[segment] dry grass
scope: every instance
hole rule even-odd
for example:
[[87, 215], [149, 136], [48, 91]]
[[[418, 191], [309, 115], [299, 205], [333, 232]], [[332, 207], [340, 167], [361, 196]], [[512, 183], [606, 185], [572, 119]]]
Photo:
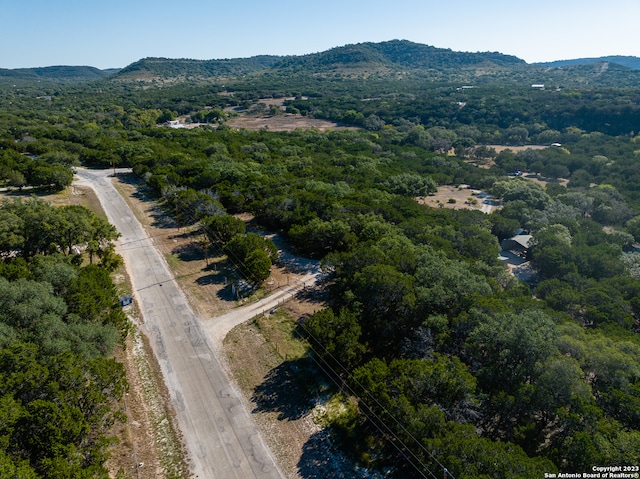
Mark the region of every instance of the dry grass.
[[106, 215], [95, 193], [89, 188], [77, 186], [72, 186], [60, 192], [54, 193], [32, 189], [14, 190], [0, 192], [0, 198], [10, 201], [16, 199], [27, 200], [31, 198], [37, 198], [56, 206], [75, 205], [80, 205], [85, 207], [103, 217]]
[[[417, 202], [436, 208], [465, 209], [471, 209], [482, 210], [482, 199], [476, 197], [477, 191], [467, 188], [460, 188], [456, 186], [448, 186], [439, 186], [438, 190], [435, 194], [418, 198]], [[474, 199], [478, 200], [476, 204], [471, 201]]]
[[[290, 302], [273, 316], [261, 318], [238, 326], [229, 333], [223, 345], [227, 363], [233, 372], [233, 377], [253, 410], [253, 418], [287, 478], [300, 479], [299, 465], [305, 446], [313, 435], [321, 429], [315, 422], [311, 411], [304, 414], [288, 414], [287, 408], [295, 409], [295, 404], [304, 399], [303, 395], [294, 399], [289, 396], [295, 395], [295, 388], [290, 386], [292, 366], [293, 362], [304, 355], [304, 348], [301, 342], [291, 336], [294, 325], [294, 320], [300, 312]], [[281, 390], [272, 392], [272, 397], [289, 398], [285, 401], [274, 401], [271, 408], [261, 407], [256, 397], [256, 392], [275, 382], [275, 386]]]
[[[253, 416], [264, 437], [282, 468], [290, 478], [299, 478], [297, 467], [305, 445], [318, 429], [310, 414], [294, 419], [282, 419], [277, 411], [258, 410], [254, 398], [255, 390], [263, 384], [271, 374], [289, 360], [304, 355], [304, 345], [291, 334], [298, 319], [322, 308], [322, 304], [311, 298], [298, 297], [279, 308], [277, 314], [255, 320], [235, 328], [225, 339], [224, 348], [226, 360], [239, 387], [253, 411]], [[190, 228], [180, 228], [166, 214], [157, 202], [145, 196], [139, 182], [132, 176], [122, 176], [116, 186], [132, 207], [137, 218], [143, 223], [154, 243], [164, 255], [176, 278], [197, 315], [204, 317], [216, 316], [238, 306], [237, 302], [227, 294], [227, 281], [236, 274], [226, 263], [223, 257], [206, 258], [199, 241], [201, 233]], [[296, 281], [300, 276], [274, 266], [270, 277], [265, 285], [265, 289], [274, 289]], [[250, 222], [252, 217], [244, 215], [243, 220]]]
[[332, 122], [324, 120], [311, 118], [296, 114], [286, 114], [259, 116], [241, 115], [228, 120], [226, 124], [232, 128], [238, 129], [259, 130], [264, 129], [270, 131], [293, 131], [297, 129], [314, 129], [323, 132], [329, 130], [333, 130], [354, 129], [351, 127], [344, 127]]

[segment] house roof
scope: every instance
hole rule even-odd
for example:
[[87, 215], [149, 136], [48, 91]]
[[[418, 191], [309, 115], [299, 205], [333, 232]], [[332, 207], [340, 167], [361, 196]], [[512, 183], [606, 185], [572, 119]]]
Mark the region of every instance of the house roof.
[[532, 240], [532, 235], [526, 234], [522, 234], [514, 236], [510, 240], [514, 241], [519, 244], [524, 248], [528, 248], [530, 246], [531, 238]]

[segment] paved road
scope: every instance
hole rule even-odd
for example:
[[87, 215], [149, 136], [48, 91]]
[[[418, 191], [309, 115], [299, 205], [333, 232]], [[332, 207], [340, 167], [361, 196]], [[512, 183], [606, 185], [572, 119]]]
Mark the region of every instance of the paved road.
[[[260, 435], [255, 424], [218, 360], [219, 350], [191, 309], [183, 293], [174, 280], [164, 260], [127, 204], [111, 183], [110, 170], [92, 170], [78, 169], [76, 183], [93, 187], [110, 221], [122, 235], [116, 248], [123, 257], [133, 286], [133, 294], [140, 308], [144, 321], [142, 329], [149, 339], [160, 364], [177, 413], [177, 417], [185, 445], [189, 453], [194, 477], [202, 479], [247, 479], [254, 478], [267, 479], [284, 477]], [[211, 333], [216, 331], [216, 321], [208, 320], [206, 330]], [[216, 344], [221, 336], [227, 333], [216, 333]], [[237, 314], [232, 322], [242, 320]]]

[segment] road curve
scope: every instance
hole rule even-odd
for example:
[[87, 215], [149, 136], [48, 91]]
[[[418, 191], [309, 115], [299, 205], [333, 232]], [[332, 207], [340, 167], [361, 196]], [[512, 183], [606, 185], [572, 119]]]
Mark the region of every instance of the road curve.
[[[126, 202], [112, 184], [111, 170], [97, 170], [77, 169], [76, 184], [93, 187], [109, 220], [122, 235], [117, 244], [117, 251], [123, 257], [144, 322], [141, 328], [148, 337], [160, 365], [175, 408], [184, 443], [190, 457], [190, 467], [193, 477], [201, 479], [267, 479], [284, 477], [234, 386], [221, 366], [218, 355], [219, 351], [192, 310], [185, 296], [174, 280], [166, 263]], [[216, 321], [208, 321], [207, 330], [211, 331]]]

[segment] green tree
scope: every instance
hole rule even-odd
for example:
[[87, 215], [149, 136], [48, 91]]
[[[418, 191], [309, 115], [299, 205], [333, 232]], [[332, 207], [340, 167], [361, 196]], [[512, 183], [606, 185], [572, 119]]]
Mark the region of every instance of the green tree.
[[349, 249], [356, 241], [356, 237], [352, 230], [348, 222], [342, 219], [333, 219], [326, 221], [319, 218], [315, 218], [304, 225], [293, 225], [289, 231], [289, 235], [293, 243], [302, 251], [313, 257], [321, 257], [332, 251], [344, 251]]
[[627, 232], [631, 234], [635, 238], [636, 242], [640, 242], [640, 215], [639, 215], [632, 218], [626, 222], [625, 227]]
[[29, 183], [34, 186], [50, 187], [55, 191], [61, 191], [67, 187], [70, 186], [73, 180], [73, 173], [69, 168], [59, 165], [47, 165], [37, 166], [33, 171], [29, 179]]
[[23, 479], [39, 479], [39, 477], [26, 461], [17, 457], [13, 457], [5, 453], [4, 451], [0, 449], [0, 477]]
[[514, 392], [523, 384], [532, 380], [539, 370], [541, 364], [556, 352], [555, 339], [556, 334], [553, 322], [547, 315], [540, 311], [532, 310], [514, 314], [502, 314], [487, 318], [469, 336], [468, 345], [480, 367], [478, 373], [479, 383], [484, 391], [501, 391]]
[[227, 244], [232, 239], [237, 235], [244, 235], [246, 231], [246, 226], [244, 221], [231, 215], [205, 216], [201, 221], [201, 223], [205, 233], [211, 242], [223, 245]]
[[260, 284], [266, 280], [269, 276], [272, 263], [270, 258], [266, 251], [262, 249], [254, 249], [248, 253], [244, 260], [240, 271], [244, 277], [253, 283]]
[[512, 178], [514, 179], [496, 181], [489, 191], [495, 196], [501, 198], [506, 202], [517, 201], [523, 201], [528, 206], [535, 209], [544, 209], [550, 201], [549, 195], [545, 192], [543, 187], [534, 182], [519, 178]]
[[14, 170], [7, 173], [7, 181], [8, 185], [22, 189], [26, 184], [27, 186], [27, 181], [23, 173], [19, 171]]
[[402, 273], [392, 266], [380, 264], [363, 268], [360, 272], [355, 274], [353, 292], [358, 305], [362, 307], [361, 325], [364, 338], [377, 354], [384, 356], [395, 351], [400, 342], [416, 324], [418, 319], [413, 315], [415, 304], [414, 278], [407, 274]]
[[[112, 403], [121, 399], [126, 387], [123, 368], [113, 361], [98, 359], [90, 362], [68, 351], [52, 356], [43, 355], [34, 344], [14, 343], [11, 348], [0, 350], [0, 383], [2, 387], [0, 402], [0, 468], [12, 467], [22, 475], [6, 477], [41, 477], [45, 478], [64, 477], [107, 477], [107, 472], [103, 464], [106, 458], [108, 442], [105, 435], [118, 416], [112, 408]], [[31, 466], [37, 475], [32, 475], [27, 465]], [[7, 465], [6, 457], [12, 458], [11, 463]]]
[[55, 150], [57, 151], [51, 151], [43, 154], [38, 157], [38, 160], [54, 165], [60, 165], [68, 169], [75, 167], [80, 166], [78, 154], [65, 151]]
[[228, 257], [230, 261], [244, 278], [256, 283], [260, 283], [268, 277], [271, 265], [278, 255], [278, 249], [271, 240], [263, 237], [255, 233], [251, 232], [244, 235], [237, 235], [226, 244], [224, 245], [223, 250]]
[[475, 295], [487, 295], [491, 294], [491, 289], [485, 278], [471, 271], [467, 264], [462, 262], [448, 259], [444, 255], [433, 252], [427, 252], [419, 257], [414, 277], [416, 282], [416, 296], [418, 307], [423, 314], [443, 313], [452, 315], [467, 308], [474, 300]]
[[323, 309], [305, 320], [302, 328], [303, 334], [311, 344], [315, 355], [319, 356], [333, 368], [338, 374], [342, 375], [350, 371], [361, 362], [362, 357], [366, 350], [366, 346], [360, 342], [361, 330], [356, 314], [343, 308], [337, 316], [331, 309]]
[[413, 173], [405, 173], [391, 177], [384, 183], [393, 193], [415, 197], [416, 196], [426, 196], [431, 193], [435, 193], [437, 189], [435, 181], [431, 178]]
[[24, 222], [22, 218], [17, 214], [4, 208], [0, 208], [0, 252], [4, 255], [10, 255], [23, 249], [25, 240], [23, 236]]

